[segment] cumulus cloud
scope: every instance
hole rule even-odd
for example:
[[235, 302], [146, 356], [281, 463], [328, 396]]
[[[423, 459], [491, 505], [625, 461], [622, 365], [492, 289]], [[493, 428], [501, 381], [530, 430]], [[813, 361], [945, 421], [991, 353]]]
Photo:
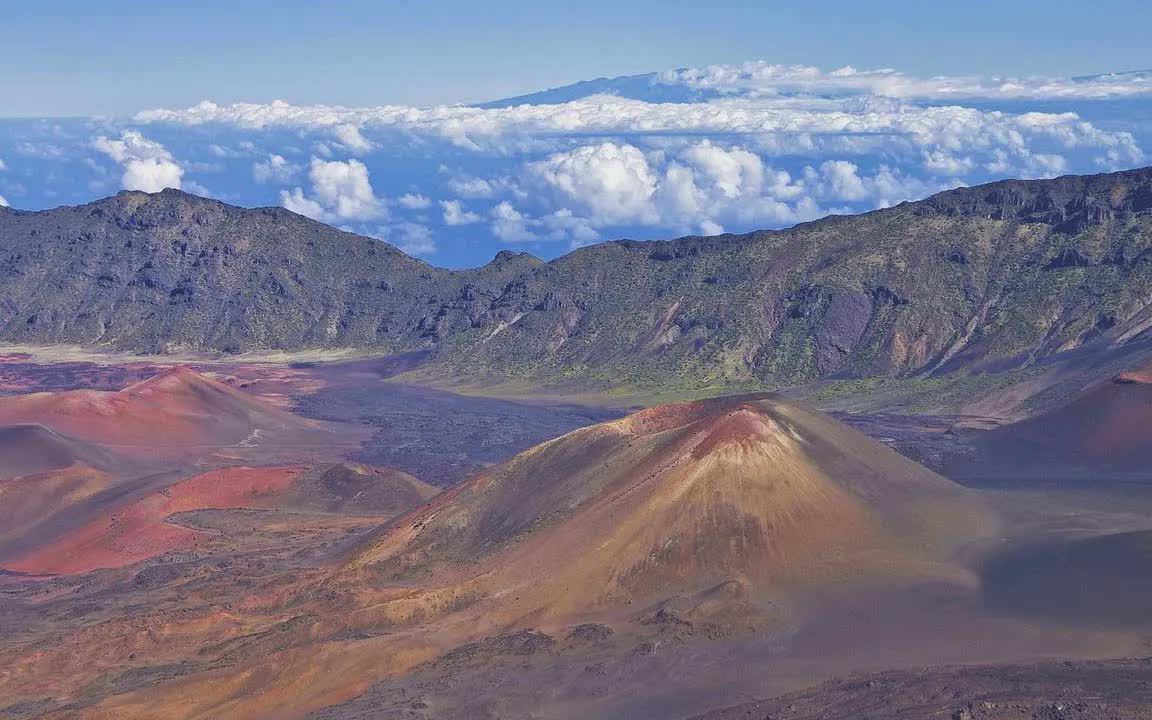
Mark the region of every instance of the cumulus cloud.
[[189, 192], [202, 197], [213, 198], [218, 197], [215, 193], [205, 186], [194, 181], [189, 181], [185, 183], [184, 189]]
[[805, 185], [816, 198], [837, 203], [858, 203], [863, 201], [868, 207], [878, 208], [891, 206], [903, 201], [918, 199], [945, 189], [964, 184], [958, 181], [935, 183], [914, 178], [882, 164], [872, 175], [862, 175], [859, 167], [854, 163], [841, 160], [823, 162], [818, 168], [806, 167], [804, 175]]
[[93, 147], [108, 156], [123, 167], [121, 182], [124, 189], [148, 192], [157, 192], [166, 188], [180, 189], [184, 171], [163, 145], [147, 138], [137, 131], [129, 130], [123, 132], [119, 139], [113, 139], [103, 136], [97, 137], [93, 142]]
[[722, 234], [725, 232], [723, 226], [720, 225], [710, 220], [705, 220], [700, 223], [699, 227], [701, 235], [708, 236], [713, 236]]
[[567, 240], [572, 248], [583, 246], [600, 240], [600, 234], [588, 219], [577, 215], [567, 208], [561, 208], [541, 217], [537, 223], [544, 231], [548, 239], [562, 241]]
[[281, 200], [284, 207], [294, 212], [327, 222], [371, 221], [386, 218], [387, 210], [384, 200], [376, 196], [371, 185], [368, 168], [362, 162], [352, 159], [345, 161], [328, 161], [313, 157], [311, 161], [309, 177], [312, 188], [311, 194], [307, 195], [301, 187], [281, 192]]
[[8, 207], [9, 203], [7, 199], [2, 195], [0, 195], [0, 207]]
[[532, 178], [556, 191], [567, 201], [579, 205], [597, 220], [597, 224], [649, 224], [655, 219], [650, 201], [656, 189], [657, 180], [644, 153], [632, 145], [607, 142], [596, 145], [584, 146], [570, 152], [554, 154], [544, 160], [528, 164], [527, 171]]
[[436, 252], [436, 246], [429, 228], [423, 225], [412, 223], [402, 223], [395, 227], [394, 244], [401, 250], [411, 255], [426, 255]]
[[532, 216], [504, 201], [491, 210], [493, 233], [508, 242], [564, 238], [577, 245], [597, 240], [604, 228], [623, 226], [668, 227], [684, 233], [721, 234], [728, 223], [744, 226], [780, 226], [810, 220], [848, 206], [865, 209], [884, 207], [962, 184], [960, 180], [927, 181], [882, 164], [868, 172], [852, 161], [836, 160], [806, 166], [796, 175], [770, 166], [759, 155], [741, 146], [725, 146], [705, 139], [675, 151], [643, 151], [628, 144], [602, 143], [552, 155], [545, 160], [526, 164], [521, 179], [528, 191], [524, 194], [544, 203], [545, 211]]
[[446, 225], [453, 226], [457, 226], [471, 224], [481, 222], [482, 218], [479, 214], [464, 210], [461, 200], [451, 200], [447, 201], [440, 201], [440, 205], [443, 212], [443, 220]]
[[254, 163], [252, 170], [254, 180], [259, 183], [270, 183], [287, 184], [295, 181], [302, 169], [299, 165], [292, 163], [279, 154], [269, 154], [266, 159]]
[[[904, 102], [836, 98], [741, 97], [698, 103], [653, 103], [612, 96], [593, 96], [562, 104], [485, 108], [458, 106], [421, 109], [392, 106], [369, 108], [240, 104], [226, 106], [204, 103], [185, 110], [156, 110], [138, 114], [138, 121], [186, 124], [219, 123], [253, 129], [288, 128], [300, 131], [322, 131], [348, 125], [360, 129], [430, 136], [479, 152], [512, 152], [534, 147], [555, 147], [559, 138], [589, 135], [643, 137], [742, 135], [755, 139], [758, 150], [774, 155], [867, 154], [882, 152], [914, 158], [933, 153], [988, 155], [994, 148], [1005, 148], [1015, 155], [1047, 144], [1080, 152], [1095, 152], [1100, 161], [1139, 162], [1144, 156], [1130, 132], [1100, 129], [1073, 113], [1011, 113], [954, 106], [921, 106]], [[453, 187], [457, 197], [480, 197], [484, 186], [476, 184], [471, 195]]]
[[[254, 180], [280, 185], [284, 207], [330, 222], [364, 228], [366, 224], [387, 226], [391, 237], [419, 248], [422, 231], [389, 223], [384, 190], [418, 222], [456, 226], [484, 224], [504, 242], [558, 241], [577, 246], [620, 234], [643, 237], [682, 233], [711, 234], [793, 224], [834, 212], [855, 212], [919, 198], [942, 189], [1007, 177], [1038, 177], [1132, 167], [1147, 159], [1137, 139], [1148, 136], [1142, 125], [1090, 121], [1073, 112], [1026, 112], [1032, 100], [1092, 101], [1094, 109], [1110, 98], [1152, 98], [1152, 72], [1079, 78], [920, 77], [889, 69], [820, 68], [753, 63], [685, 69], [599, 84], [604, 93], [556, 103], [542, 102], [501, 107], [442, 106], [422, 108], [393, 105], [370, 107], [204, 102], [187, 109], [146, 111], [136, 116], [134, 125], [207, 126], [220, 149], [207, 152], [224, 159], [250, 153]], [[439, 168], [441, 186], [423, 195], [391, 163], [394, 148], [403, 165], [422, 173]], [[314, 158], [302, 168], [286, 159], [304, 157], [309, 147]], [[389, 165], [370, 153], [388, 146]]]
[[410, 255], [427, 255], [435, 253], [437, 248], [430, 229], [426, 226], [416, 223], [405, 222], [388, 225], [378, 226], [374, 229], [365, 231], [368, 236], [391, 243], [400, 250]]
[[537, 235], [528, 228], [529, 220], [507, 201], [502, 201], [489, 212], [492, 220], [490, 228], [497, 238], [509, 243], [524, 242], [538, 239]]
[[397, 204], [407, 209], [415, 210], [426, 209], [431, 206], [431, 199], [421, 194], [406, 193], [397, 199]]
[[350, 151], [360, 153], [365, 153], [370, 152], [375, 149], [375, 145], [361, 134], [360, 128], [355, 125], [347, 124], [345, 125], [339, 125], [334, 128], [334, 133], [337, 139], [344, 147]]
[[463, 176], [451, 178], [446, 184], [449, 191], [458, 197], [474, 199], [489, 198], [497, 194], [499, 183], [477, 177]]
[[593, 229], [621, 225], [659, 225], [691, 230], [706, 222], [711, 230], [718, 226], [717, 216], [740, 216], [745, 220], [761, 219], [777, 222], [807, 218], [816, 208], [801, 208], [799, 204], [788, 205], [804, 192], [787, 174], [768, 171], [760, 157], [740, 147], [724, 148], [703, 140], [674, 155], [663, 152], [644, 152], [630, 144], [600, 143], [557, 154], [525, 166], [524, 182], [541, 190], [535, 196], [551, 193], [570, 224], [578, 218], [585, 224], [581, 232], [587, 239]]

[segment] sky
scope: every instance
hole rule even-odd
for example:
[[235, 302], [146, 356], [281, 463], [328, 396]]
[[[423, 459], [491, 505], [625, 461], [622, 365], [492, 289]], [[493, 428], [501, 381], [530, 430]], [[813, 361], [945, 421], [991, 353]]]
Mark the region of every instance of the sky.
[[1091, 4], [1056, 2], [739, 2], [455, 2], [39, 2], [5, 2], [0, 39], [0, 203], [30, 210], [87, 202], [123, 189], [154, 191], [170, 186], [245, 206], [280, 205], [331, 224], [386, 240], [437, 265], [460, 267], [480, 264], [505, 247], [553, 257], [580, 245], [622, 237], [657, 238], [781, 227], [833, 213], [858, 212], [998, 178], [1100, 172], [1147, 165], [1152, 146], [1152, 72], [1151, 50], [1152, 3], [1100, 0]]

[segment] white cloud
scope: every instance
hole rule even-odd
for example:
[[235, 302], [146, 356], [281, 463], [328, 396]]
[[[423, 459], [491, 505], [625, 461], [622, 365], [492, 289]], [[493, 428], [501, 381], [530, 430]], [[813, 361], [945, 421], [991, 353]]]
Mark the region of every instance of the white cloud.
[[[246, 135], [278, 153], [252, 166], [256, 181], [281, 183], [285, 207], [334, 223], [387, 223], [387, 201], [372, 190], [367, 165], [347, 158], [394, 146], [404, 161], [439, 168], [444, 190], [438, 213], [412, 213], [415, 220], [455, 226], [484, 222], [504, 242], [565, 241], [577, 246], [640, 226], [668, 233], [716, 233], [792, 224], [835, 212], [854, 212], [919, 198], [942, 189], [1012, 176], [1033, 177], [1136, 166], [1146, 158], [1134, 135], [1119, 124], [1097, 125], [1072, 112], [1021, 112], [1030, 100], [1152, 97], [1152, 72], [1081, 78], [914, 77], [894, 70], [822, 69], [757, 62], [673, 71], [637, 82], [635, 77], [616, 88], [605, 80], [605, 93], [567, 102], [495, 108], [378, 106], [374, 107], [206, 102], [183, 110], [154, 110], [137, 114], [136, 122], [210, 126], [223, 148], [240, 148], [236, 140]], [[314, 155], [305, 182], [281, 173], [272, 158], [302, 158], [310, 146]], [[375, 156], [368, 159], [380, 188], [415, 188]], [[413, 191], [394, 199], [397, 206], [415, 211], [431, 209], [435, 200]], [[981, 99], [979, 106], [964, 107], [964, 99]]]
[[432, 201], [427, 197], [420, 194], [406, 193], [398, 198], [396, 202], [401, 206], [407, 209], [417, 210], [430, 208]]
[[447, 188], [455, 195], [462, 198], [474, 199], [489, 198], [497, 194], [498, 190], [497, 183], [482, 178], [467, 176], [451, 178], [447, 183]]
[[451, 200], [447, 201], [439, 201], [443, 212], [443, 220], [446, 225], [453, 226], [472, 224], [482, 221], [482, 217], [476, 213], [464, 210], [462, 202], [458, 200]]
[[862, 70], [849, 66], [826, 72], [817, 67], [773, 64], [762, 60], [732, 65], [717, 65], [668, 71], [657, 75], [657, 82], [730, 95], [839, 97], [861, 95], [915, 99], [1094, 99], [1128, 97], [1152, 94], [1152, 72], [1117, 73], [1081, 78], [1030, 77], [1010, 78], [970, 76], [938, 76], [923, 78], [908, 75], [893, 69]]
[[360, 161], [353, 159], [345, 161], [328, 161], [312, 157], [309, 175], [313, 193], [308, 197], [300, 187], [281, 192], [282, 205], [289, 210], [326, 222], [338, 222], [380, 220], [388, 215], [384, 200], [376, 196], [371, 185], [367, 167]]
[[395, 243], [399, 249], [411, 255], [426, 255], [436, 252], [436, 245], [432, 237], [431, 231], [426, 226], [413, 223], [403, 223], [395, 227], [396, 234]]
[[194, 181], [189, 181], [185, 183], [185, 190], [198, 196], [210, 198], [216, 198], [216, 194], [203, 185]]
[[110, 139], [104, 136], [97, 137], [93, 142], [93, 148], [107, 155], [124, 169], [121, 182], [124, 189], [148, 192], [157, 192], [166, 188], [180, 188], [184, 170], [173, 158], [164, 146], [147, 138], [137, 131], [129, 130], [123, 132], [120, 139]]
[[[475, 151], [505, 153], [540, 147], [556, 147], [560, 138], [587, 135], [649, 137], [717, 135], [754, 137], [758, 150], [772, 155], [885, 154], [917, 158], [939, 152], [987, 155], [994, 148], [1004, 148], [1015, 154], [1044, 144], [1095, 152], [1100, 159], [1115, 157], [1134, 164], [1144, 158], [1131, 133], [1098, 128], [1073, 113], [1011, 113], [954, 106], [921, 106], [874, 96], [817, 98], [799, 98], [769, 94], [695, 103], [652, 103], [612, 96], [595, 96], [557, 105], [529, 105], [492, 109], [459, 106], [424, 108], [390, 106], [359, 108], [311, 106], [240, 104], [221, 106], [206, 102], [185, 110], [155, 110], [138, 114], [137, 121], [185, 124], [220, 123], [253, 129], [286, 128], [302, 131], [329, 131], [344, 126], [435, 137]], [[485, 191], [477, 183], [474, 197]]]
[[567, 239], [577, 244], [595, 241], [603, 228], [625, 225], [665, 227], [684, 233], [721, 234], [727, 222], [745, 226], [782, 226], [813, 219], [848, 206], [867, 209], [888, 206], [962, 184], [959, 180], [928, 181], [883, 165], [868, 173], [851, 161], [833, 160], [807, 167], [797, 176], [768, 166], [760, 156], [740, 146], [723, 146], [705, 139], [673, 152], [643, 152], [633, 146], [602, 143], [551, 156], [546, 161], [527, 163], [521, 176], [530, 196], [545, 204], [545, 212], [538, 216], [527, 215], [505, 202], [493, 208], [493, 233], [507, 241], [535, 239]]
[[9, 203], [7, 199], [2, 195], [0, 195], [0, 207], [8, 207]]
[[7, 166], [5, 162], [1, 157], [0, 160], [0, 171], [3, 171], [7, 169]]
[[229, 147], [225, 145], [220, 145], [216, 143], [212, 143], [209, 147], [209, 152], [216, 157], [227, 160], [233, 160], [237, 158], [248, 158], [256, 148], [252, 143], [241, 143], [236, 147]]
[[340, 125], [334, 128], [334, 133], [337, 139], [347, 150], [358, 153], [368, 153], [375, 149], [375, 145], [361, 134], [360, 128], [355, 125], [348, 124], [346, 125]]
[[492, 219], [491, 228], [494, 235], [503, 241], [512, 243], [530, 241], [538, 239], [536, 235], [529, 229], [527, 219], [507, 201], [503, 201], [491, 209], [490, 214]]
[[254, 180], [259, 183], [267, 183], [272, 182], [280, 184], [286, 184], [295, 181], [302, 169], [299, 165], [292, 163], [282, 156], [277, 154], [269, 154], [265, 160], [254, 162], [252, 170]]
[[[671, 156], [664, 152], [645, 153], [629, 144], [603, 143], [553, 155], [543, 161], [526, 164], [522, 181], [541, 190], [528, 195], [541, 198], [551, 194], [567, 215], [586, 224], [582, 239], [588, 239], [590, 229], [624, 225], [667, 226], [689, 233], [707, 221], [710, 227], [719, 226], [717, 218], [730, 218], [744, 222], [789, 223], [818, 216], [820, 209], [805, 196], [806, 188], [787, 173], [766, 168], [760, 156], [740, 147], [725, 148], [708, 141], [700, 141]], [[535, 221], [521, 220], [527, 228]]]
[[939, 150], [927, 151], [923, 154], [923, 167], [933, 174], [947, 176], [960, 176], [968, 173], [973, 170], [975, 163], [970, 157], [953, 155], [945, 151]]
[[328, 220], [327, 210], [318, 202], [305, 196], [302, 188], [297, 187], [290, 191], [281, 191], [281, 205], [291, 211], [304, 216], [319, 220]]
[[371, 231], [365, 232], [368, 236], [391, 243], [402, 251], [410, 255], [426, 255], [434, 253], [437, 248], [429, 228], [421, 224], [407, 222], [380, 226]]
[[528, 164], [527, 171], [532, 178], [556, 191], [569, 203], [574, 203], [591, 214], [597, 224], [651, 224], [655, 217], [650, 201], [656, 190], [657, 180], [644, 153], [632, 145], [607, 142], [597, 145], [584, 146], [570, 152], [553, 154], [544, 160]]
[[697, 174], [702, 176], [727, 198], [735, 198], [746, 194], [759, 192], [763, 182], [763, 164], [758, 156], [739, 147], [728, 150], [717, 147], [707, 140], [690, 148], [683, 153], [683, 158], [697, 169]]
[[805, 179], [810, 191], [815, 197], [837, 203], [865, 202], [870, 208], [889, 207], [903, 201], [918, 199], [962, 183], [956, 182], [934, 183], [907, 176], [887, 166], [881, 166], [873, 175], [861, 175], [858, 165], [847, 161], [838, 160], [823, 162], [818, 169], [806, 168]]
[[705, 236], [713, 236], [723, 234], [724, 230], [723, 226], [709, 220], [705, 220], [700, 223], [700, 233]]
[[539, 225], [546, 230], [548, 238], [552, 240], [568, 240], [571, 247], [580, 247], [600, 240], [600, 235], [587, 218], [578, 217], [569, 208], [561, 208], [540, 218]]

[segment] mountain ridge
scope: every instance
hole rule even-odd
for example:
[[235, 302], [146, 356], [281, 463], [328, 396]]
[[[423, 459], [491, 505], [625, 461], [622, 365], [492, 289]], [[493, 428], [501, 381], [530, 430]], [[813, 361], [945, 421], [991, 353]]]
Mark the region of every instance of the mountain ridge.
[[358, 347], [381, 353], [427, 351], [430, 371], [442, 377], [499, 378], [561, 383], [786, 384], [821, 378], [910, 377], [1017, 368], [1093, 342], [1109, 348], [1140, 338], [1152, 325], [1152, 304], [1138, 292], [1152, 278], [1152, 167], [1100, 175], [1005, 181], [955, 190], [861, 215], [831, 216], [783, 230], [659, 241], [620, 240], [589, 246], [547, 262], [508, 250], [481, 268], [448, 271], [409, 257], [386, 243], [328, 227], [280, 208], [245, 209], [171, 190], [152, 195], [128, 192], [86, 205], [39, 212], [8, 211], [0, 218], [0, 342], [35, 344], [66, 343], [144, 352], [285, 350]]

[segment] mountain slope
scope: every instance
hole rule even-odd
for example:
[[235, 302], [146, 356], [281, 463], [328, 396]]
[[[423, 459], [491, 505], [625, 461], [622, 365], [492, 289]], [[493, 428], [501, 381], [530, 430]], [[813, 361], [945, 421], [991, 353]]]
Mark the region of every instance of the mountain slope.
[[364, 347], [386, 352], [425, 350], [436, 375], [563, 381], [703, 385], [754, 381], [784, 383], [823, 377], [903, 376], [1018, 367], [1090, 343], [1105, 348], [1140, 340], [1152, 325], [1152, 303], [1143, 291], [1152, 279], [1152, 168], [1094, 176], [1006, 182], [946, 192], [923, 201], [857, 216], [828, 218], [788, 230], [660, 242], [613, 242], [582, 248], [549, 263], [506, 252], [485, 267], [455, 272], [429, 267], [380, 242], [340, 232], [279, 209], [244, 210], [170, 190], [157, 194], [127, 193], [83, 207], [0, 216], [0, 342], [104, 344], [132, 350]]

